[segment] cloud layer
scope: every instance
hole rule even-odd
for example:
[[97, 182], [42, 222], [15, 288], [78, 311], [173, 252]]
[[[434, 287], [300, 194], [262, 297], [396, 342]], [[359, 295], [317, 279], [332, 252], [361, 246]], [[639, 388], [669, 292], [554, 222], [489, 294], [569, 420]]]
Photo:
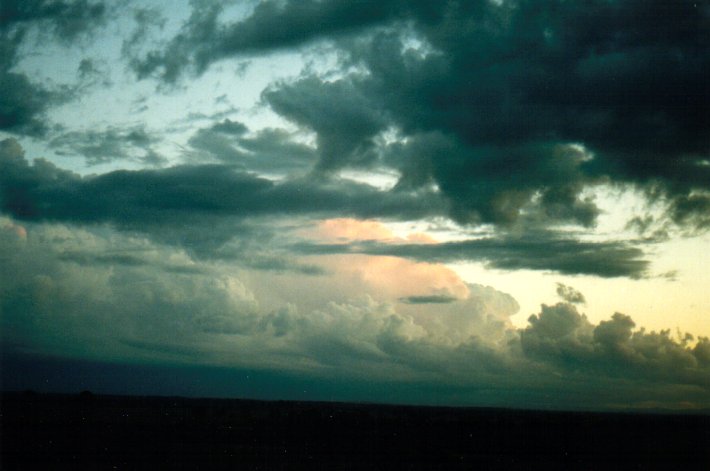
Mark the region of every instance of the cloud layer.
[[[458, 391], [495, 390], [521, 400], [527, 395], [531, 405], [545, 406], [544, 399], [533, 392], [541, 389], [561, 395], [560, 405], [593, 408], [637, 405], [639, 395], [659, 406], [674, 407], [687, 400], [695, 407], [707, 407], [710, 373], [710, 344], [707, 339], [675, 339], [667, 332], [634, 331], [634, 321], [620, 313], [594, 326], [571, 304], [544, 306], [539, 314], [531, 316], [528, 328], [515, 329], [509, 319], [519, 308], [511, 297], [489, 287], [470, 285], [459, 295], [413, 295], [403, 299], [383, 291], [373, 297], [357, 295], [360, 288], [323, 279], [324, 290], [312, 301], [299, 299], [298, 275], [274, 275], [268, 289], [247, 271], [235, 272], [222, 263], [193, 261], [186, 253], [136, 237], [59, 225], [32, 224], [27, 228], [5, 218], [1, 225], [3, 270], [0, 297], [4, 353], [58, 355], [96, 360], [267, 369], [316, 378], [436, 386]], [[331, 278], [343, 277], [354, 261], [344, 259], [331, 266]], [[399, 279], [406, 279], [425, 267], [397, 265]], [[360, 276], [378, 272], [367, 265], [360, 265]], [[606, 388], [619, 386], [612, 399]], [[648, 384], [656, 385], [657, 393], [645, 391]], [[582, 394], [582, 400], [572, 401], [571, 395]], [[364, 277], [360, 283], [377, 283]]]

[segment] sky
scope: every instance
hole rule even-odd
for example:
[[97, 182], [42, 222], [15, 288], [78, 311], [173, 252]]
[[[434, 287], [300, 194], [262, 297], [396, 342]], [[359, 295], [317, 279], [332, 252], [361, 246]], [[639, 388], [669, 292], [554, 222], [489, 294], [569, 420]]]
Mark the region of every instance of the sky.
[[0, 6], [0, 342], [3, 389], [236, 397], [593, 410], [710, 410], [710, 5], [701, 1], [427, 0], [257, 0], [211, 1], [4, 0]]

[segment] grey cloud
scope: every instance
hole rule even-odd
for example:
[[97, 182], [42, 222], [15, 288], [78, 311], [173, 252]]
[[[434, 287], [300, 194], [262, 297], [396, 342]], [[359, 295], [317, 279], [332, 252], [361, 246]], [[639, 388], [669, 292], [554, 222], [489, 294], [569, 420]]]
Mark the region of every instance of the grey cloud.
[[55, 93], [29, 81], [26, 75], [10, 72], [0, 64], [0, 88], [4, 91], [0, 97], [0, 130], [11, 132], [36, 136], [46, 133], [48, 126], [44, 120], [44, 114], [55, 97]]
[[[451, 216], [460, 223], [490, 222], [509, 226], [533, 213], [533, 219], [545, 223], [571, 222], [591, 227], [600, 213], [593, 200], [583, 197], [585, 188], [604, 180], [626, 185], [659, 186], [671, 201], [671, 217], [677, 224], [706, 226], [702, 216], [705, 207], [695, 194], [710, 188], [708, 153], [710, 90], [707, 83], [710, 8], [692, 1], [606, 2], [527, 1], [421, 2], [382, 1], [375, 5], [333, 0], [321, 2], [307, 1], [261, 2], [248, 17], [232, 24], [220, 22], [221, 4], [194, 3], [192, 17], [163, 51], [155, 50], [133, 63], [140, 76], [159, 74], [164, 81], [174, 82], [189, 68], [201, 74], [212, 62], [228, 57], [300, 46], [323, 38], [339, 49], [344, 72], [352, 65], [356, 71], [333, 81], [310, 75], [271, 85], [263, 96], [277, 113], [317, 133], [321, 171], [373, 164], [380, 153], [407, 155], [389, 158], [402, 173], [400, 188], [436, 184], [450, 203]], [[407, 140], [402, 146], [384, 150], [374, 145], [373, 137], [388, 129], [398, 129]], [[425, 45], [422, 51], [413, 46], [413, 40]]]
[[156, 8], [136, 8], [132, 11], [135, 24], [134, 31], [123, 41], [121, 50], [123, 57], [130, 61], [139, 54], [142, 48], [151, 37], [152, 33], [157, 29], [162, 29], [166, 22], [160, 10]]
[[457, 298], [452, 296], [446, 295], [421, 295], [419, 296], [411, 296], [400, 298], [400, 301], [405, 303], [412, 304], [444, 304], [456, 302]]
[[[296, 15], [311, 32], [262, 43], [265, 48], [286, 46], [324, 36], [335, 40], [352, 62], [367, 71], [329, 82], [313, 76], [271, 86], [264, 97], [282, 115], [317, 132], [321, 151], [321, 166], [326, 168], [371, 162], [372, 136], [391, 127], [400, 128], [405, 137], [419, 139], [418, 148], [428, 148], [431, 155], [415, 155], [416, 162], [401, 166], [403, 185], [434, 181], [452, 203], [452, 216], [460, 222], [514, 223], [532, 202], [538, 205], [539, 214], [551, 221], [569, 221], [588, 226], [594, 223], [599, 209], [582, 195], [583, 189], [605, 177], [616, 183], [662, 186], [664, 192], [677, 202], [676, 223], [703, 222], [683, 215], [686, 208], [702, 215], [702, 204], [681, 204], [710, 185], [707, 142], [710, 132], [706, 112], [710, 102], [705, 71], [708, 66], [708, 7], [687, 0], [670, 6], [661, 0], [644, 3], [522, 1], [494, 2], [439, 3], [425, 11], [416, 3], [383, 2], [381, 12], [362, 23], [371, 11], [362, 7], [362, 16], [353, 16], [350, 28], [359, 28], [363, 35], [345, 40], [341, 21], [350, 7], [338, 1], [323, 2], [327, 16]], [[202, 64], [250, 48], [236, 40], [225, 48], [219, 32], [208, 41], [189, 41]], [[300, 11], [301, 2], [286, 2], [282, 8], [265, 7], [232, 28], [243, 33], [248, 25], [285, 19], [285, 11]], [[353, 131], [338, 125], [339, 119], [321, 121], [308, 113], [314, 109], [314, 97], [327, 97], [328, 105], [357, 124]], [[412, 34], [434, 52], [424, 54], [409, 47]], [[575, 159], [573, 143], [583, 145], [588, 154]], [[443, 135], [444, 146], [420, 142]], [[387, 28], [362, 30], [367, 26], [387, 23]], [[399, 17], [410, 20], [406, 35]], [[205, 44], [217, 44], [216, 49], [200, 50]]]
[[581, 196], [585, 179], [581, 168], [585, 157], [582, 151], [573, 146], [561, 144], [533, 144], [520, 147], [509, 146], [497, 147], [472, 147], [451, 136], [446, 136], [438, 132], [413, 135], [405, 144], [395, 144], [385, 151], [386, 159], [403, 173], [397, 187], [409, 189], [434, 182], [451, 202], [451, 217], [461, 223], [479, 222], [511, 225], [523, 219], [551, 222], [571, 222], [592, 227], [599, 212], [592, 200]]
[[481, 398], [476, 391], [497, 391], [497, 405], [551, 406], [544, 397], [553, 394], [559, 407], [603, 408], [629, 406], [650, 401], [661, 406], [673, 406], [682, 401], [697, 402], [696, 406], [707, 406], [707, 392], [710, 387], [710, 342], [702, 337], [692, 346], [692, 339], [675, 340], [667, 334], [635, 330], [632, 319], [619, 314], [594, 326], [569, 303], [543, 307], [523, 331], [510, 326], [509, 319], [517, 307], [511, 297], [489, 288], [471, 284], [471, 296], [456, 303], [399, 305], [404, 309], [425, 311], [398, 312], [393, 306], [366, 297], [342, 303], [328, 303], [307, 312], [289, 304], [265, 311], [244, 282], [209, 263], [201, 263], [199, 273], [168, 273], [152, 263], [177, 254], [169, 248], [147, 243], [143, 248], [151, 252], [143, 264], [88, 263], [79, 267], [59, 256], [72, 246], [76, 250], [137, 244], [125, 235], [84, 231], [58, 225], [31, 225], [26, 240], [4, 221], [0, 228], [0, 257], [8, 270], [0, 270], [0, 322], [4, 349], [98, 360], [239, 367], [304, 374], [311, 378], [336, 378], [390, 385], [416, 385], [436, 388], [439, 394], [461, 394], [460, 400], [475, 401]]
[[693, 348], [687, 343], [692, 337], [687, 336], [679, 340], [672, 339], [669, 331], [647, 332], [643, 329], [634, 331], [635, 324], [630, 317], [616, 312], [610, 320], [602, 321], [595, 326], [571, 304], [560, 303], [554, 306], [543, 305], [540, 314], [529, 317], [530, 325], [521, 332], [521, 343], [526, 356], [556, 365], [567, 371], [582, 371], [586, 374], [602, 374], [606, 376], [691, 384], [706, 389], [710, 388], [710, 367], [705, 354], [708, 347], [708, 339], [700, 339]]
[[213, 125], [210, 130], [226, 134], [239, 135], [246, 133], [248, 129], [243, 123], [232, 121], [228, 119], [224, 119], [224, 120], [220, 122]]
[[157, 74], [164, 82], [176, 82], [188, 69], [201, 74], [212, 62], [237, 54], [263, 53], [281, 48], [297, 46], [310, 41], [350, 32], [379, 23], [389, 18], [404, 17], [398, 11], [397, 7], [408, 3], [388, 0], [376, 3], [356, 3], [340, 0], [325, 2], [307, 0], [296, 2], [284, 2], [268, 1], [258, 3], [251, 14], [242, 21], [225, 24], [218, 20], [225, 6], [217, 2], [193, 2], [191, 16], [177, 35], [161, 50], [153, 50], [142, 56], [133, 57], [132, 66], [140, 78]]
[[80, 82], [79, 89], [84, 90], [97, 85], [101, 85], [105, 87], [112, 85], [111, 74], [107, 62], [99, 58], [91, 58], [87, 57], [82, 59], [77, 69], [78, 78]]
[[585, 304], [586, 300], [583, 294], [577, 290], [570, 286], [565, 285], [561, 283], [557, 283], [557, 287], [556, 291], [558, 296], [566, 302], [572, 304]]
[[246, 170], [282, 175], [288, 175], [296, 172], [305, 173], [312, 168], [317, 159], [316, 151], [307, 145], [294, 141], [292, 135], [284, 130], [267, 128], [251, 134], [243, 124], [226, 119], [209, 127], [198, 130], [189, 140], [189, 144], [194, 151], [188, 151], [187, 158], [198, 157], [203, 154], [226, 164], [236, 165]]
[[64, 262], [71, 262], [79, 265], [88, 267], [97, 266], [112, 266], [135, 267], [150, 266], [156, 269], [170, 273], [189, 274], [200, 274], [201, 270], [193, 264], [181, 263], [167, 263], [163, 261], [156, 261], [153, 254], [136, 254], [105, 251], [100, 253], [95, 253], [90, 251], [72, 250], [67, 250], [57, 255], [57, 260]]
[[694, 227], [703, 230], [710, 228], [710, 191], [706, 190], [704, 193], [691, 192], [677, 196], [673, 201], [669, 209], [669, 213], [675, 222], [684, 226]]
[[[106, 237], [62, 226], [33, 226], [27, 239], [4, 240], [0, 248], [0, 255], [7, 269], [0, 276], [0, 320], [2, 324], [2, 344], [9, 340], [38, 352], [92, 358], [150, 358], [168, 361], [176, 359], [171, 351], [178, 349], [193, 349], [203, 361], [208, 357], [207, 336], [216, 331], [234, 332], [247, 330], [257, 306], [252, 295], [238, 280], [213, 270], [208, 273], [197, 271], [164, 270], [160, 262], [161, 258], [181, 256], [174, 251], [153, 245], [146, 247], [151, 250], [144, 262], [122, 258], [111, 260], [88, 260], [92, 255], [84, 246], [108, 249], [118, 246], [136, 244], [125, 237]], [[124, 348], [127, 340], [156, 346], [151, 351]], [[79, 267], [73, 262], [84, 252], [87, 256]], [[72, 257], [66, 257], [67, 247], [74, 252]], [[48, 242], [59, 235], [61, 242]]]
[[633, 321], [619, 314], [594, 326], [571, 305], [544, 306], [525, 330], [514, 329], [508, 321], [517, 306], [512, 298], [489, 287], [470, 285], [471, 296], [456, 303], [398, 305], [408, 312], [366, 297], [341, 303], [325, 303], [318, 308], [302, 311], [292, 304], [265, 311], [244, 282], [225, 273], [218, 264], [200, 263], [199, 274], [168, 273], [151, 264], [155, 261], [176, 256], [175, 250], [148, 243], [143, 248], [151, 252], [150, 264], [89, 264], [76, 267], [73, 262], [56, 257], [71, 248], [130, 246], [139, 242], [119, 233], [100, 234], [60, 225], [31, 225], [25, 240], [7, 225], [0, 225], [0, 257], [8, 270], [0, 271], [0, 318], [3, 349], [88, 359], [236, 367], [306, 373], [309, 377], [425, 386], [474, 398], [481, 389], [504, 395], [497, 405], [548, 405], [543, 396], [550, 393], [560, 401], [556, 407], [634, 407], [649, 401], [672, 406], [683, 400], [706, 406], [710, 374], [710, 342], [702, 338], [692, 347], [689, 338], [674, 341], [667, 332], [633, 331]]
[[8, 138], [0, 147], [0, 209], [18, 218], [29, 220], [50, 220], [80, 223], [111, 223], [127, 229], [150, 232], [165, 226], [196, 230], [205, 238], [221, 235], [212, 229], [219, 221], [264, 216], [332, 215], [362, 217], [418, 218], [442, 212], [442, 203], [435, 196], [418, 193], [403, 194], [380, 191], [368, 185], [337, 179], [294, 178], [276, 182], [224, 165], [184, 165], [155, 170], [115, 171], [94, 176], [83, 177], [62, 169], [43, 159], [38, 159], [31, 165], [25, 160], [22, 150], [14, 140]]
[[[421, 218], [442, 213], [446, 208], [435, 195], [378, 190], [367, 185], [341, 180], [302, 177], [275, 182], [221, 165], [179, 166], [157, 170], [117, 171], [91, 177], [80, 177], [40, 159], [29, 165], [16, 142], [7, 139], [3, 144], [0, 186], [2, 210], [22, 219], [66, 221], [80, 223], [111, 223], [123, 228], [164, 236], [164, 228], [172, 228], [179, 235], [176, 243], [222, 244], [229, 238], [228, 231], [214, 230], [217, 221], [265, 216], [307, 215], [325, 217], [329, 215], [364, 217]], [[505, 236], [434, 244], [379, 244], [374, 242], [355, 245], [324, 245], [302, 244], [291, 248], [304, 253], [365, 253], [375, 255], [390, 255], [428, 261], [480, 260], [494, 268], [548, 270], [569, 274], [584, 273], [607, 277], [625, 276], [634, 278], [644, 276], [649, 264], [640, 248], [621, 242], [585, 242], [544, 232], [520, 237]]]
[[268, 89], [264, 92], [263, 97], [275, 111], [287, 118], [316, 132], [320, 157], [318, 168], [323, 171], [336, 170], [348, 165], [353, 166], [363, 166], [373, 162], [375, 156], [372, 152], [374, 136], [385, 126], [385, 121], [374, 104], [350, 81], [344, 80], [325, 82], [315, 77], [309, 77], [290, 84], [282, 84], [276, 88]]
[[31, 135], [40, 135], [46, 132], [47, 128], [44, 118], [44, 114], [52, 103], [59, 100], [61, 96], [58, 92], [52, 91], [38, 84], [32, 82], [26, 74], [11, 71], [18, 61], [18, 50], [25, 34], [25, 30], [13, 31], [6, 29], [7, 24], [0, 24], [0, 87], [4, 91], [0, 96], [0, 130]]
[[610, 241], [602, 242], [587, 242], [569, 238], [565, 238], [553, 233], [538, 233], [520, 237], [503, 236], [496, 238], [487, 238], [431, 244], [383, 244], [372, 242], [351, 245], [341, 244], [296, 244], [293, 249], [310, 254], [345, 253], [363, 253], [373, 255], [389, 255], [431, 262], [474, 261], [484, 261], [489, 267], [510, 270], [522, 269], [541, 270], [549, 270], [566, 274], [589, 274], [604, 277], [623, 277], [640, 278], [646, 274], [649, 262], [643, 258], [644, 254], [642, 250], [625, 242]]
[[150, 133], [143, 127], [138, 126], [129, 129], [111, 128], [101, 131], [72, 131], [61, 134], [51, 140], [49, 144], [59, 155], [80, 155], [84, 157], [88, 165], [94, 165], [121, 160], [132, 160], [155, 166], [165, 163], [167, 160], [154, 149], [161, 139]]
[[70, 41], [100, 25], [105, 19], [109, 9], [104, 2], [87, 0], [52, 1], [42, 0], [4, 0], [0, 8], [0, 29], [19, 28], [37, 25], [46, 26], [60, 39]]
[[67, 44], [72, 43], [102, 24], [106, 17], [108, 9], [104, 3], [83, 0], [71, 1], [21, 0], [6, 0], [0, 6], [0, 88], [3, 92], [0, 96], [0, 130], [21, 134], [36, 136], [45, 134], [49, 128], [45, 114], [48, 109], [74, 97], [76, 91], [71, 87], [49, 87], [33, 82], [27, 74], [12, 70], [19, 60], [19, 50], [30, 31], [46, 34]]

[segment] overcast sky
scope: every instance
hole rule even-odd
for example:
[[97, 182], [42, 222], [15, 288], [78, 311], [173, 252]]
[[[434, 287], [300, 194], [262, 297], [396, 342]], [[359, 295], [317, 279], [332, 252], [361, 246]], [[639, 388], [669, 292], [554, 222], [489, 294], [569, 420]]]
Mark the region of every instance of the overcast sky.
[[698, 1], [428, 0], [277, 0], [194, 1], [4, 0], [0, 6], [0, 323], [4, 388], [132, 393], [590, 409], [710, 409], [710, 5]]

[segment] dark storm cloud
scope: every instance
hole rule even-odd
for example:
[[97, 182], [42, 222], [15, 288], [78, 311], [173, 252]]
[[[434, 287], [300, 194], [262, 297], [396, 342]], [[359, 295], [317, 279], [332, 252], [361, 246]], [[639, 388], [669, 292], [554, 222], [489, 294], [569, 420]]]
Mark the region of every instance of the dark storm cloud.
[[[681, 195], [710, 186], [710, 169], [701, 162], [707, 158], [710, 130], [707, 114], [710, 98], [706, 77], [708, 68], [707, 10], [690, 2], [676, 2], [669, 8], [667, 2], [520, 2], [480, 8], [471, 16], [464, 5], [447, 4], [451, 14], [438, 24], [418, 26], [422, 36], [435, 52], [420, 59], [406, 51], [405, 42], [389, 31], [355, 42], [351, 49], [353, 59], [365, 65], [370, 74], [359, 83], [374, 103], [378, 101], [407, 136], [422, 136], [416, 145], [430, 150], [430, 156], [419, 154], [434, 181], [453, 202], [454, 217], [461, 221], [481, 219], [488, 222], [509, 223], [536, 194], [542, 194], [539, 204], [549, 219], [592, 224], [597, 213], [593, 203], [580, 197], [582, 188], [604, 176], [616, 181], [644, 184], [660, 181], [668, 193]], [[562, 145], [576, 142], [587, 148], [587, 158], [574, 158], [578, 148]], [[405, 172], [403, 178], [416, 181]]]
[[66, 44], [71, 43], [103, 22], [108, 9], [103, 3], [86, 1], [5, 0], [0, 5], [0, 91], [0, 130], [36, 136], [44, 134], [48, 128], [44, 114], [52, 106], [64, 102], [73, 96], [74, 91], [69, 88], [50, 88], [32, 81], [26, 74], [12, 70], [19, 60], [19, 49], [31, 31], [51, 36]]
[[[220, 23], [221, 6], [195, 3], [192, 17], [164, 51], [154, 51], [135, 64], [141, 76], [158, 73], [166, 81], [175, 81], [188, 66], [199, 73], [216, 60], [245, 53], [261, 53], [323, 39], [340, 48], [343, 65], [362, 71], [328, 82], [315, 75], [272, 85], [263, 97], [282, 116], [317, 132], [322, 170], [373, 163], [373, 136], [395, 127], [409, 140], [396, 150], [410, 157], [397, 157], [404, 187], [435, 182], [451, 203], [452, 217], [460, 222], [489, 222], [511, 225], [533, 206], [538, 219], [592, 225], [599, 211], [583, 193], [584, 188], [600, 181], [646, 186], [658, 185], [671, 201], [671, 219], [680, 224], [702, 224], [706, 205], [695, 194], [710, 188], [708, 159], [710, 91], [706, 75], [710, 64], [710, 7], [703, 2], [653, 0], [645, 2], [530, 0], [451, 2], [399, 2], [357, 3], [333, 0], [322, 2], [261, 2], [247, 18], [231, 24]], [[417, 51], [416, 40], [425, 47]]]
[[163, 224], [180, 226], [204, 218], [215, 220], [227, 217], [244, 218], [256, 216], [296, 215], [346, 215], [364, 217], [418, 218], [442, 212], [442, 203], [433, 196], [382, 192], [368, 185], [337, 179], [294, 178], [276, 182], [224, 165], [183, 165], [158, 170], [116, 171], [85, 178], [62, 169], [43, 159], [38, 159], [31, 165], [24, 159], [24, 153], [15, 140], [7, 139], [0, 144], [0, 193], [2, 210], [20, 219], [65, 221], [87, 223], [108, 222], [140, 230], [150, 226]]
[[624, 242], [609, 241], [599, 242], [588, 242], [564, 237], [551, 233], [531, 233], [524, 237], [506, 237], [474, 239], [433, 244], [385, 244], [370, 242], [350, 245], [346, 244], [297, 244], [293, 249], [308, 254], [360, 253], [374, 255], [385, 255], [401, 257], [428, 262], [482, 261], [489, 267], [510, 270], [526, 269], [537, 270], [549, 270], [565, 274], [587, 274], [605, 277], [624, 277], [639, 278], [645, 276], [650, 261], [644, 259], [644, 252], [639, 248]]
[[143, 127], [138, 126], [129, 129], [111, 128], [101, 131], [77, 131], [67, 132], [52, 139], [49, 144], [60, 155], [80, 155], [84, 157], [88, 165], [94, 165], [121, 160], [134, 160], [150, 165], [158, 165], [167, 161], [154, 149], [155, 145], [160, 142], [160, 138], [150, 133]]

